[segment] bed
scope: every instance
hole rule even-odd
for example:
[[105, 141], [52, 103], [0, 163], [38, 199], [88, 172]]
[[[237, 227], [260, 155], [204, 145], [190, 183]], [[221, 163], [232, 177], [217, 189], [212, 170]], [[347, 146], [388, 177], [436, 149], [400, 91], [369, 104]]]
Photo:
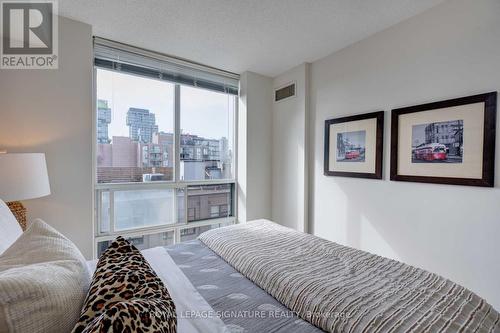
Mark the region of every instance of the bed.
[[429, 332], [500, 332], [500, 314], [484, 300], [469, 290], [435, 274], [392, 260], [330, 242], [311, 235], [294, 231], [266, 220], [257, 221], [208, 231], [195, 240], [168, 247], [160, 247], [142, 251], [145, 257], [166, 285], [176, 306], [178, 321], [178, 332]]
[[[0, 200], [0, 298], [0, 332], [62, 333], [100, 325], [113, 325], [140, 318], [130, 312], [123, 318], [120, 311], [128, 307], [142, 311], [146, 305], [155, 310], [142, 312], [141, 323], [158, 325], [180, 333], [203, 332], [353, 332], [465, 332], [500, 333], [500, 314], [483, 299], [469, 290], [443, 277], [403, 263], [344, 246], [281, 226], [268, 220], [259, 220], [211, 230], [200, 235], [198, 239], [168, 247], [157, 247], [140, 252], [120, 236], [100, 258], [98, 272], [94, 274], [96, 261], [87, 262], [74, 243], [42, 220], [35, 219], [23, 233], [5, 204]], [[108, 315], [121, 314], [113, 323]]]

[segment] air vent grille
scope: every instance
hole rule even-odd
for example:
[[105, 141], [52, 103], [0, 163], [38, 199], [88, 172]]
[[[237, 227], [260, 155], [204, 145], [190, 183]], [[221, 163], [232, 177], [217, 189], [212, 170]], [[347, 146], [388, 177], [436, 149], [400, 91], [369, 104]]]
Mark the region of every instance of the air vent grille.
[[291, 84], [286, 86], [275, 90], [275, 100], [276, 102], [288, 98], [295, 96], [296, 89], [295, 88], [295, 83], [293, 83]]

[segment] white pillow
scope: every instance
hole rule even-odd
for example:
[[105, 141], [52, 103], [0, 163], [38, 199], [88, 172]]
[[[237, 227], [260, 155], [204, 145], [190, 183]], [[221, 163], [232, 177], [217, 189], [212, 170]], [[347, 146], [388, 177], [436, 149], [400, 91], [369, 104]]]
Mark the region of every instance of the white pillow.
[[0, 332], [24, 332], [37, 333], [41, 332], [64, 333], [70, 332], [77, 321], [90, 284], [90, 278], [84, 257], [74, 244], [61, 234], [41, 220], [36, 219], [27, 229], [0, 257]]
[[0, 254], [2, 254], [23, 232], [18, 222], [6, 204], [0, 199]]

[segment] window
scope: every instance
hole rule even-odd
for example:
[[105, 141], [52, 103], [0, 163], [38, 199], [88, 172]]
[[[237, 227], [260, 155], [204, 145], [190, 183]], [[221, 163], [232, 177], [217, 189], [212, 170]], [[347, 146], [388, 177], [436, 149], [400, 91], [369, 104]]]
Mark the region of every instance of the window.
[[211, 206], [210, 209], [210, 217], [219, 217], [219, 214], [220, 206], [216, 205], [218, 206]]
[[174, 223], [174, 189], [160, 189], [156, 190], [136, 190], [118, 191], [114, 192], [115, 226], [116, 231], [122, 230], [147, 227], [157, 225], [166, 225]]
[[190, 222], [206, 220], [211, 218], [226, 217], [231, 216], [232, 212], [233, 184], [221, 184], [219, 185], [209, 185], [197, 186], [193, 185], [188, 187], [188, 221]]
[[120, 44], [95, 38], [94, 42], [95, 58], [95, 87], [96, 105], [95, 124], [96, 160], [95, 179], [96, 209], [95, 254], [99, 255], [117, 235], [122, 235], [142, 249], [154, 246], [166, 245], [189, 239], [190, 231], [195, 238], [200, 232], [229, 223], [234, 223], [235, 181], [235, 123], [237, 108], [238, 81], [237, 76], [191, 64]]
[[234, 147], [233, 146], [233, 129], [235, 109], [235, 96], [189, 87], [181, 87], [180, 107], [181, 129], [181, 149], [183, 153], [180, 158], [181, 168], [180, 179], [185, 180], [228, 179], [233, 178], [232, 164]]
[[97, 68], [96, 72], [97, 96], [97, 115], [99, 131], [97, 133], [97, 183], [142, 182], [145, 175], [155, 174], [155, 180], [173, 181], [173, 169], [172, 152], [174, 148], [174, 94], [175, 84]]

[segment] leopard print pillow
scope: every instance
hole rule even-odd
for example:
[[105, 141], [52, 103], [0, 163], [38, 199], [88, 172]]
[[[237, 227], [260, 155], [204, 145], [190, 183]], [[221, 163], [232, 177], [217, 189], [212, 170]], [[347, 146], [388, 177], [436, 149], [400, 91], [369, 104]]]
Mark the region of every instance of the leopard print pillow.
[[175, 306], [166, 288], [158, 276], [154, 272], [139, 250], [122, 237], [118, 237], [100, 257], [78, 322], [71, 333], [90, 333], [105, 332], [109, 333], [128, 332], [160, 332], [167, 333], [176, 332], [176, 317]]

